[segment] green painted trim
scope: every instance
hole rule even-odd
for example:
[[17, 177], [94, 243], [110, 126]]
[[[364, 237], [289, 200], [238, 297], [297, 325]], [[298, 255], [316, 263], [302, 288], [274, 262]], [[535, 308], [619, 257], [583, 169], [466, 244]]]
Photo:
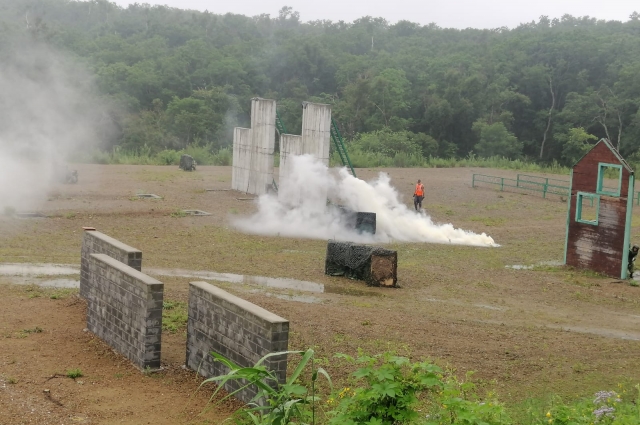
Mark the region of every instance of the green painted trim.
[[[600, 162], [598, 166], [598, 171], [597, 186], [596, 193], [599, 194], [609, 196], [620, 197], [621, 193], [622, 173], [622, 165], [615, 164], [605, 163]], [[617, 168], [619, 171], [618, 184], [618, 188], [616, 192], [610, 192], [603, 189], [604, 177], [604, 167], [611, 168]]]
[[625, 233], [623, 249], [623, 258], [621, 274], [621, 279], [626, 279], [628, 276], [627, 265], [628, 267], [628, 257], [630, 244], [632, 221], [633, 199], [635, 178], [632, 173], [629, 178], [629, 184], [627, 202], [627, 206], [625, 228]]
[[570, 173], [569, 192], [567, 202], [567, 209], [566, 232], [565, 242], [564, 257], [564, 264], [567, 265], [567, 256], [569, 236], [569, 230], [571, 217], [570, 215], [570, 211], [572, 196], [571, 190], [572, 186], [573, 171], [572, 169]]
[[617, 150], [609, 140], [605, 138], [602, 138], [598, 143], [602, 140], [605, 144], [616, 157], [620, 162], [629, 172], [633, 173], [633, 171], [625, 159], [621, 156]]
[[[576, 222], [597, 226], [599, 223], [599, 215], [600, 199], [600, 195], [590, 193], [582, 192], [577, 192], [576, 201], [576, 216], [575, 218]], [[596, 206], [596, 215], [595, 220], [584, 220], [581, 218], [582, 212], [582, 198], [589, 198], [593, 199], [597, 201]]]

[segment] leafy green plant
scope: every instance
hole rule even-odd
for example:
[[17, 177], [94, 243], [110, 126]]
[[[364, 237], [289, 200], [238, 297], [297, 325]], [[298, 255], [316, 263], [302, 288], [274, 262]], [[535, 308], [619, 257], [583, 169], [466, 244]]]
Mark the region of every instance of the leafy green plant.
[[[257, 394], [248, 404], [249, 408], [240, 411], [253, 425], [286, 425], [290, 423], [302, 423], [309, 419], [315, 424], [315, 408], [317, 400], [315, 393], [315, 384], [319, 374], [324, 376], [331, 386], [331, 378], [323, 368], [313, 368], [314, 349], [309, 349], [305, 351], [291, 351], [272, 353], [263, 357], [252, 367], [242, 367], [216, 353], [211, 353], [215, 360], [225, 365], [230, 370], [227, 374], [205, 380], [202, 385], [211, 382], [218, 384], [218, 387], [211, 397], [212, 401], [225, 384], [231, 381], [237, 381], [239, 388], [217, 402], [221, 403], [226, 399], [251, 386], [255, 386], [258, 390]], [[279, 384], [277, 377], [264, 364], [267, 359], [274, 357], [286, 356], [291, 354], [302, 356], [295, 370], [288, 378], [284, 384]], [[308, 387], [297, 381], [309, 363], [311, 367], [311, 395]]]
[[327, 400], [329, 406], [335, 405], [335, 409], [330, 414], [330, 424], [354, 425], [358, 424], [377, 425], [390, 425], [410, 422], [418, 419], [419, 414], [416, 408], [418, 401], [418, 396], [421, 392], [438, 391], [444, 386], [442, 379], [442, 371], [438, 366], [425, 362], [410, 363], [407, 358], [396, 356], [390, 353], [373, 356], [361, 355], [355, 359], [343, 354], [337, 356], [352, 362], [365, 364], [353, 373], [353, 377], [358, 381], [364, 381], [364, 386], [355, 389], [345, 388]]

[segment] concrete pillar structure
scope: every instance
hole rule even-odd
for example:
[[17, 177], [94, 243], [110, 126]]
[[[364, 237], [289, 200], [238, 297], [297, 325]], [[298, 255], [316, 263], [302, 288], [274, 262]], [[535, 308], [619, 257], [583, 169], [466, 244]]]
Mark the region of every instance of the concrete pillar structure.
[[244, 192], [248, 191], [251, 143], [251, 129], [235, 127], [234, 131], [233, 142], [232, 183], [232, 189]]
[[274, 154], [276, 126], [276, 101], [268, 99], [252, 98], [251, 119], [251, 147], [248, 188], [247, 192], [258, 195], [266, 194], [273, 182]]
[[291, 156], [302, 155], [303, 152], [302, 147], [302, 136], [283, 134], [280, 137], [280, 154], [279, 177], [279, 188], [278, 195], [281, 200], [292, 190], [290, 181], [291, 169]]
[[331, 105], [307, 102], [303, 102], [302, 135], [302, 153], [311, 155], [317, 158], [329, 167], [329, 156], [331, 137], [330, 133], [331, 129]]
[[253, 98], [251, 109], [251, 129], [235, 128], [234, 133], [234, 147], [232, 185], [233, 189], [257, 195], [266, 194], [273, 182], [273, 170], [275, 139], [276, 104], [275, 100], [257, 98]]

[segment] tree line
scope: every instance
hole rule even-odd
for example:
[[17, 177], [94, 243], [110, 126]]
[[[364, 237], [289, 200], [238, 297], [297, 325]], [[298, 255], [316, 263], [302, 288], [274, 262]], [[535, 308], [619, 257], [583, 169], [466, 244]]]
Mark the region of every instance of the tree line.
[[634, 12], [625, 23], [566, 15], [556, 20], [545, 16], [514, 28], [457, 30], [403, 21], [391, 24], [382, 18], [364, 17], [353, 22], [305, 21], [289, 7], [283, 7], [277, 17], [225, 15], [142, 4], [122, 8], [106, 0], [0, 0], [0, 39], [13, 35], [33, 38], [72, 54], [93, 73], [113, 131], [103, 133], [103, 148], [146, 149], [152, 152], [202, 145], [213, 151], [230, 145], [233, 126], [248, 126], [251, 97], [276, 98], [279, 112], [289, 132], [300, 133], [302, 100], [332, 104], [334, 116], [351, 149], [389, 156], [435, 157], [500, 156], [572, 165], [598, 138], [608, 137], [624, 156], [640, 157], [640, 15]]

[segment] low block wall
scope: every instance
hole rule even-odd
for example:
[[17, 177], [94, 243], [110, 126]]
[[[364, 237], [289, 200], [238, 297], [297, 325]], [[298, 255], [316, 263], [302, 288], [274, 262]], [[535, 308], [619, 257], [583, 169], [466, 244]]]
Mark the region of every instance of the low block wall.
[[81, 255], [80, 297], [87, 298], [89, 280], [88, 273], [89, 258], [91, 254], [105, 254], [141, 272], [142, 252], [100, 232], [96, 231], [84, 231]]
[[164, 284], [105, 254], [91, 254], [88, 259], [88, 293], [87, 328], [133, 362], [137, 367], [143, 370], [147, 368], [156, 369], [160, 367], [163, 298]]
[[[244, 367], [252, 366], [266, 354], [288, 350], [289, 321], [258, 306], [231, 294], [206, 282], [191, 282], [189, 288], [186, 365], [206, 378], [223, 375], [229, 371], [219, 362], [214, 361], [209, 353], [213, 351]], [[287, 356], [275, 356], [266, 360], [264, 365], [275, 373], [281, 383], [286, 382]], [[236, 394], [237, 398], [245, 402], [249, 401], [257, 394], [257, 389], [250, 387]], [[224, 388], [230, 392], [239, 388], [238, 384], [229, 381]]]

